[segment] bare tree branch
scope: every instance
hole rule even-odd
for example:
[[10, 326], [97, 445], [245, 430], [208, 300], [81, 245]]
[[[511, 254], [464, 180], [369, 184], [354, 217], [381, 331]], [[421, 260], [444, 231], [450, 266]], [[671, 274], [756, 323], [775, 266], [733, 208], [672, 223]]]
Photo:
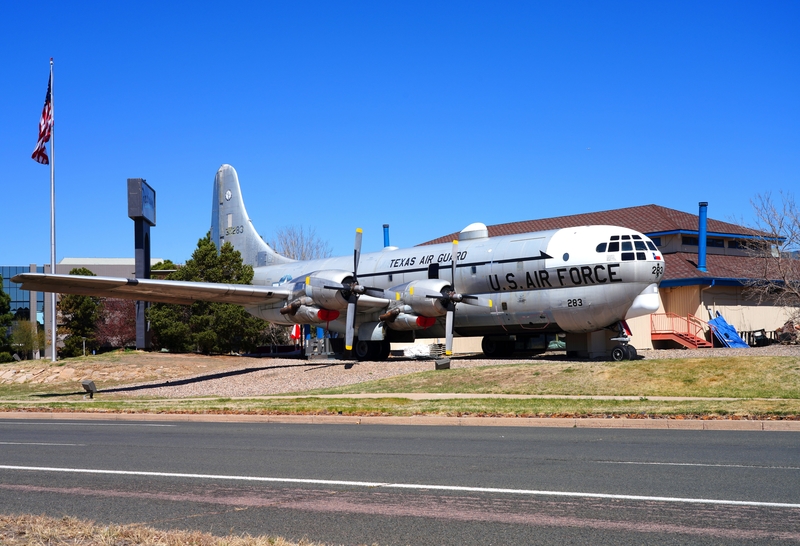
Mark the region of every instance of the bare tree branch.
[[269, 243], [277, 252], [289, 258], [300, 260], [307, 260], [319, 258], [326, 258], [331, 256], [332, 252], [327, 242], [318, 238], [315, 229], [312, 228], [307, 231], [301, 226], [288, 226], [276, 230], [273, 241]]
[[774, 202], [770, 193], [757, 195], [751, 202], [755, 213], [755, 224], [752, 228], [759, 233], [747, 243], [747, 250], [754, 259], [750, 260], [753, 265], [752, 271], [747, 272], [751, 280], [748, 284], [749, 293], [760, 302], [769, 301], [788, 310], [794, 321], [800, 320], [800, 213], [791, 194], [781, 192], [780, 203]]

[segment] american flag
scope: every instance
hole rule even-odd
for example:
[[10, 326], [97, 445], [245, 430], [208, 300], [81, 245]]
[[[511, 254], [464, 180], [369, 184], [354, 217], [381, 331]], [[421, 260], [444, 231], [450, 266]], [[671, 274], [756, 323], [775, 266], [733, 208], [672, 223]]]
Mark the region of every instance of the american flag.
[[31, 157], [40, 164], [49, 164], [49, 159], [46, 152], [45, 144], [50, 140], [53, 123], [52, 111], [51, 86], [52, 73], [48, 82], [47, 92], [39, 125], [39, 133], [37, 145]]

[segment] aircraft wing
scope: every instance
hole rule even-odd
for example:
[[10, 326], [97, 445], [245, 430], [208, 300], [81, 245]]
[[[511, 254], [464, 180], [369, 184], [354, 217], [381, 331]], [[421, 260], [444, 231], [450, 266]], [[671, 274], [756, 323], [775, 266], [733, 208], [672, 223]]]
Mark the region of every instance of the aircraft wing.
[[196, 301], [206, 301], [244, 305], [267, 304], [285, 300], [291, 293], [291, 285], [275, 287], [269, 286], [164, 280], [144, 279], [131, 279], [119, 277], [89, 276], [34, 273], [23, 273], [15, 276], [10, 280], [22, 284], [22, 290], [73, 294], [166, 303], [183, 304], [191, 304]]

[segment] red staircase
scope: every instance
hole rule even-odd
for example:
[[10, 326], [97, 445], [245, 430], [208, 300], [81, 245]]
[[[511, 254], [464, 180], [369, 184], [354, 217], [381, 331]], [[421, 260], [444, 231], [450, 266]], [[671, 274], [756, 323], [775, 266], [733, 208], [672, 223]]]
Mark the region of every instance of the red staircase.
[[708, 328], [708, 324], [692, 314], [681, 316], [673, 313], [651, 314], [651, 339], [655, 341], [660, 340], [667, 340], [676, 342], [684, 347], [693, 349], [713, 347], [713, 344], [705, 339], [705, 332]]

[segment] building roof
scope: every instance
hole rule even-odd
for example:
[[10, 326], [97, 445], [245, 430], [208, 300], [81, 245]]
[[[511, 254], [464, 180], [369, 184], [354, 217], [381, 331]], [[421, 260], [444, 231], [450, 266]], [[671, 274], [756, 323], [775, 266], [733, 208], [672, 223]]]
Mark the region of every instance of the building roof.
[[[60, 261], [58, 265], [101, 265], [105, 266], [112, 265], [135, 265], [135, 258], [83, 258], [65, 257]], [[151, 258], [151, 266], [163, 261], [163, 259], [157, 258]]]
[[697, 269], [698, 254], [694, 253], [678, 252], [664, 255], [665, 265], [665, 275], [661, 284], [670, 285], [664, 281], [674, 281], [678, 279], [696, 279], [701, 280], [724, 279], [737, 280], [754, 278], [758, 277], [759, 268], [763, 268], [765, 263], [763, 259], [753, 257], [720, 255], [716, 254], [706, 254], [706, 267], [707, 271], [703, 272]]
[[[488, 226], [490, 237], [587, 225], [613, 225], [630, 228], [645, 234], [691, 232], [698, 233], [698, 215], [683, 212], [653, 204], [640, 206], [535, 220], [528, 220]], [[708, 218], [707, 229], [709, 235], [729, 235], [747, 237], [762, 235], [751, 229], [734, 224]], [[456, 232], [421, 244], [432, 244], [449, 242], [458, 236]]]

